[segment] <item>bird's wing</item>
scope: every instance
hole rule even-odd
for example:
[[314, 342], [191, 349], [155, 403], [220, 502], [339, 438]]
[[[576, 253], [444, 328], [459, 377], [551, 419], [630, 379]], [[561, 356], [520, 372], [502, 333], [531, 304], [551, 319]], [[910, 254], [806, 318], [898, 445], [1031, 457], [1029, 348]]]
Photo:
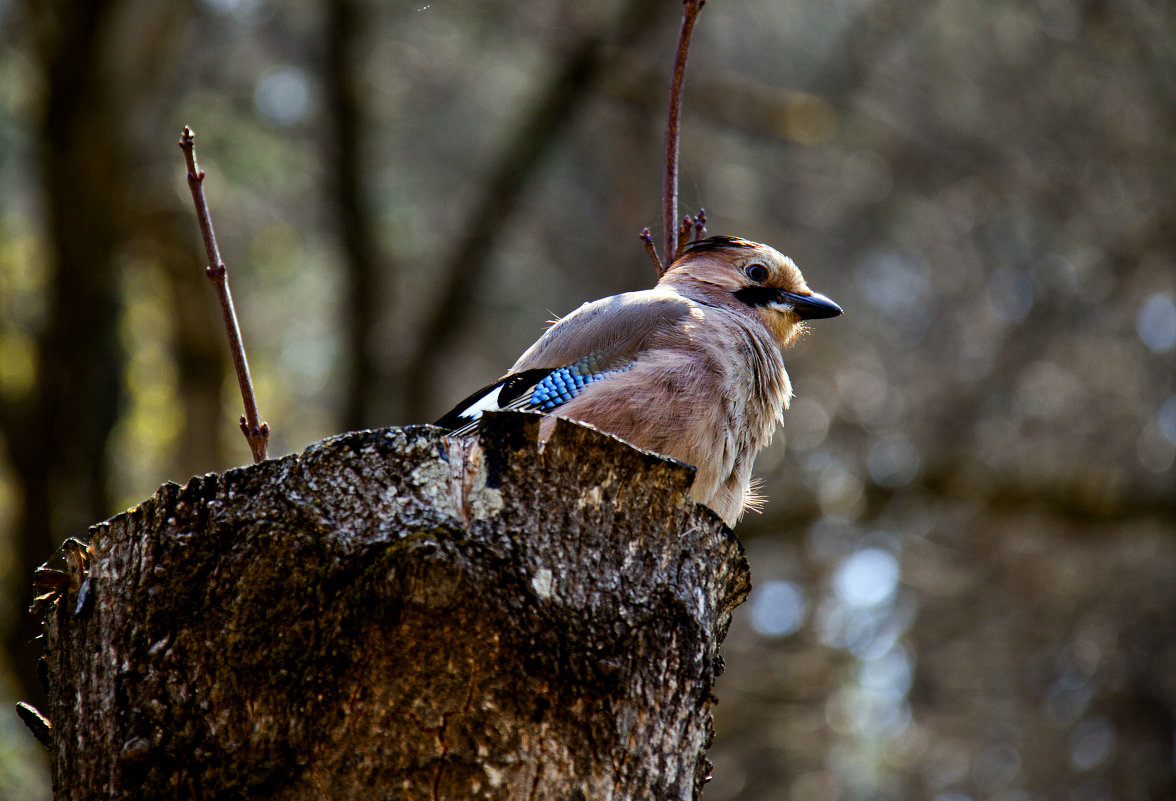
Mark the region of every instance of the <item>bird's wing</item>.
[[655, 334], [675, 329], [691, 311], [691, 304], [677, 295], [655, 290], [613, 296], [586, 304], [555, 323], [519, 359], [506, 376], [472, 394], [435, 423], [460, 435], [472, 433], [485, 410], [527, 409], [548, 413], [575, 397], [588, 385], [617, 373], [627, 371]]
[[451, 430], [454, 434], [461, 435], [471, 433], [476, 427], [484, 411], [525, 408], [537, 383], [548, 376], [552, 369], [537, 369], [509, 375], [475, 392], [455, 406], [451, 411], [436, 421], [435, 425]]

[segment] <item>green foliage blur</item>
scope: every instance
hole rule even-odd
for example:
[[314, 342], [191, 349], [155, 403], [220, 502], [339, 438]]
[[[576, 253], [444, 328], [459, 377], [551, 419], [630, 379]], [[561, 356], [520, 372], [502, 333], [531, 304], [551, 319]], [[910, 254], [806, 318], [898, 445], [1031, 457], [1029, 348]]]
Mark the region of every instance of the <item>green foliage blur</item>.
[[[795, 258], [812, 287], [840, 302], [846, 316], [817, 324], [786, 356], [797, 396], [771, 449], [759, 457], [767, 508], [739, 524], [757, 586], [728, 637], [707, 799], [1129, 800], [1176, 798], [1176, 15], [1173, 5], [1122, 0], [788, 0], [710, 0], [699, 21], [685, 86], [681, 211], [706, 207], [710, 231], [765, 241]], [[43, 753], [11, 712], [13, 700], [36, 697], [28, 575], [64, 539], [150, 495], [160, 483], [250, 461], [235, 421], [241, 411], [176, 144], [183, 125], [193, 126], [214, 223], [233, 287], [262, 417], [272, 425], [271, 457], [348, 428], [426, 422], [502, 373], [550, 320], [593, 298], [651, 285], [654, 277], [637, 232], [659, 226], [663, 113], [680, 3], [666, 0], [625, 32], [627, 2], [272, 0], [67, 0], [54, 4], [0, 0], [0, 630], [0, 800], [51, 797]], [[547, 135], [525, 138], [545, 90], [558, 97], [566, 62], [591, 40], [597, 50], [589, 81], [568, 86], [566, 117]], [[488, 225], [472, 259], [457, 246], [477, 223]], [[439, 314], [444, 336], [421, 334]]]

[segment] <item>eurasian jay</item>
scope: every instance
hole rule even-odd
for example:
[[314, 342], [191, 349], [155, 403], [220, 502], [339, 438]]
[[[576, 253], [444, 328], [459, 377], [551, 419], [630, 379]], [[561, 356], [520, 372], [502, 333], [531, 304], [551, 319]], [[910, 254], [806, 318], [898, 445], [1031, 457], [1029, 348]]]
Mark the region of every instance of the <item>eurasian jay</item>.
[[[691, 496], [716, 512], [733, 527], [745, 508], [757, 500], [751, 492], [752, 466], [757, 453], [768, 444], [793, 394], [780, 350], [801, 336], [807, 320], [839, 316], [843, 310], [829, 298], [811, 291], [794, 262], [771, 247], [734, 237], [715, 236], [689, 244], [652, 289], [625, 293], [588, 303], [554, 323], [498, 381], [474, 393], [436, 423], [458, 436], [473, 433], [484, 410], [532, 410], [585, 422], [642, 448], [667, 455], [697, 468]], [[540, 426], [541, 441], [548, 437], [555, 420], [549, 416]]]

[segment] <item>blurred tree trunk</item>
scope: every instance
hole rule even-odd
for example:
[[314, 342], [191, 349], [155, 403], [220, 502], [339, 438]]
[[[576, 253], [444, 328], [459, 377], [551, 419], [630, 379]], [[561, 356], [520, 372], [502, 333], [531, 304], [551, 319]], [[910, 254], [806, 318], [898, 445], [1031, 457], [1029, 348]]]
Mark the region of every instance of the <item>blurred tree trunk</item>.
[[162, 487], [152, 499], [91, 530], [90, 565], [73, 573], [73, 586], [46, 613], [54, 789], [58, 798], [488, 798], [697, 798], [707, 777], [713, 682], [722, 666], [716, 650], [750, 582], [739, 540], [714, 514], [689, 500], [691, 470], [578, 424], [561, 422], [542, 451], [536, 447], [537, 416], [514, 413], [489, 416], [480, 444], [453, 442], [428, 426], [356, 432], [323, 441], [300, 455]]
[[[106, 0], [26, 3], [44, 89], [37, 126], [50, 279], [44, 325], [37, 339], [37, 380], [24, 405], [3, 410], [4, 433], [24, 501], [16, 531], [14, 562], [27, 568], [16, 572], [25, 577], [64, 537], [84, 530], [88, 523], [109, 513], [110, 505], [105, 458], [107, 441], [116, 420], [123, 380], [124, 357], [118, 334], [120, 302], [115, 250], [120, 237], [121, 180], [122, 163], [116, 141], [116, 107], [110, 101], [103, 58], [116, 3]], [[28, 694], [36, 689], [33, 623], [24, 616], [7, 643]]]
[[623, 5], [617, 19], [588, 34], [571, 49], [528, 109], [523, 114], [517, 130], [508, 141], [495, 168], [483, 182], [484, 189], [444, 261], [438, 281], [438, 293], [421, 321], [418, 345], [404, 369], [400, 383], [407, 394], [407, 418], [412, 420], [435, 419], [442, 410], [432, 407], [435, 376], [445, 365], [444, 353], [457, 338], [478, 297], [477, 288], [490, 263], [494, 243], [519, 204], [536, 167], [572, 117], [573, 112], [590, 96], [588, 90], [609, 64], [610, 46], [625, 46], [653, 28], [659, 14], [679, 11], [678, 5], [651, 0], [637, 0]]
[[351, 360], [342, 421], [344, 429], [353, 430], [374, 424], [373, 396], [378, 389], [374, 340], [379, 309], [383, 306], [381, 291], [392, 263], [380, 253], [372, 218], [363, 194], [361, 92], [362, 39], [365, 28], [362, 5], [351, 0], [327, 0], [325, 82], [328, 101], [331, 190], [337, 217], [337, 232], [346, 258], [344, 268], [347, 279], [344, 322], [346, 350]]
[[222, 440], [215, 431], [236, 435], [235, 415], [226, 416], [222, 390], [233, 372], [219, 307], [205, 273], [206, 257], [188, 193], [175, 191], [183, 172], [183, 161], [176, 144], [180, 128], [175, 121], [192, 109], [183, 109], [182, 100], [193, 84], [203, 79], [198, 70], [186, 68], [185, 51], [192, 46], [192, 32], [200, 23], [200, 10], [188, 3], [148, 3], [141, 0], [120, 10], [118, 54], [110, 66], [119, 90], [119, 105], [131, 122], [122, 126], [120, 143], [125, 153], [134, 154], [123, 182], [134, 201], [125, 208], [128, 250], [144, 259], [166, 282], [170, 297], [165, 298], [171, 327], [169, 344], [175, 361], [177, 401], [181, 410], [182, 427], [170, 452], [165, 474], [182, 476], [202, 473], [226, 463]]

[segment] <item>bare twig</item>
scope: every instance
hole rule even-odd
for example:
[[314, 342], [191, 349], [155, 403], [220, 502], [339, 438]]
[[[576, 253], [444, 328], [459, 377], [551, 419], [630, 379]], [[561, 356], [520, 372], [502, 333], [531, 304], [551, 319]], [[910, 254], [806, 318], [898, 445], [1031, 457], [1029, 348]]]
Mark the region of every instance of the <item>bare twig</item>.
[[694, 219], [694, 232], [693, 241], [699, 241], [706, 237], [706, 214], [704, 209], [700, 208]]
[[663, 271], [661, 262], [657, 254], [652, 235], [649, 228], [645, 226], [640, 233], [640, 237], [643, 242], [647, 253], [653, 264], [655, 269], [660, 277]]
[[197, 166], [195, 151], [195, 139], [193, 131], [187, 125], [183, 130], [179, 144], [184, 153], [187, 167], [187, 180], [193, 199], [208, 258], [206, 273], [215, 287], [222, 310], [227, 334], [246, 413], [240, 417], [240, 426], [252, 452], [255, 464], [265, 460], [270, 429], [268, 423], [260, 422], [247, 361], [228, 283], [226, 266], [221, 259], [202, 186], [204, 174]]
[[689, 215], [685, 215], [678, 229], [677, 241], [674, 253], [675, 258], [682, 253], [683, 249], [689, 244], [692, 238], [694, 230], [694, 219]]
[[671, 83], [666, 130], [665, 149], [666, 156], [663, 195], [664, 250], [662, 256], [662, 267], [659, 275], [665, 271], [673, 261], [678, 251], [676, 237], [678, 178], [679, 127], [682, 89], [690, 40], [695, 22], [706, 0], [684, 0], [684, 11]]
[[[696, 216], [685, 215], [677, 230], [676, 245], [670, 263], [680, 255], [690, 243], [698, 241], [705, 237], [706, 230], [705, 226], [706, 220], [705, 210], [700, 209]], [[645, 244], [646, 249], [660, 275], [664, 273], [665, 268], [658, 257], [649, 229], [645, 228], [642, 232], [641, 237]]]

